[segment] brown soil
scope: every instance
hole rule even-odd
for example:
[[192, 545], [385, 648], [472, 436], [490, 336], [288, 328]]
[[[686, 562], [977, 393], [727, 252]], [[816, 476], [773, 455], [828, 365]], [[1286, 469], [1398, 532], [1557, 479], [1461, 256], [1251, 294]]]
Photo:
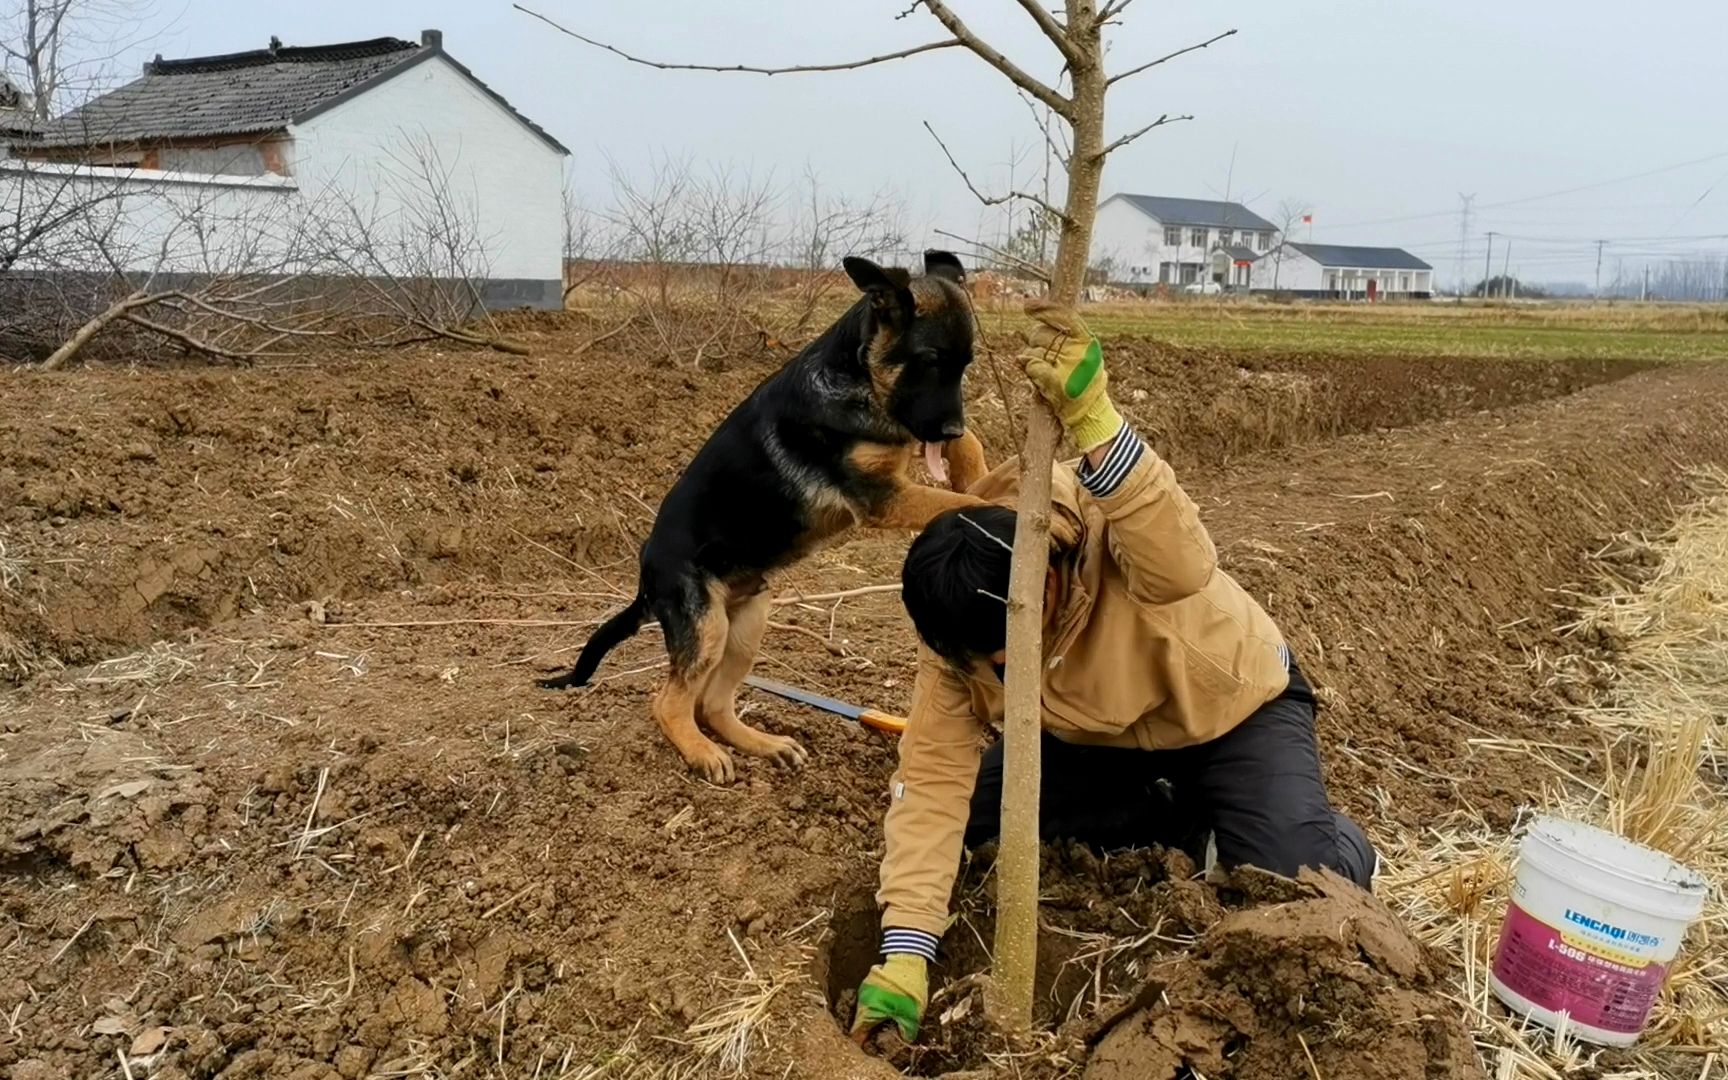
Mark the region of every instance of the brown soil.
[[1187, 1074], [1253, 1080], [1284, 1080], [1304, 1074], [1344, 1080], [1407, 1080], [1421, 1076], [1479, 1080], [1484, 1074], [1470, 1038], [1441, 994], [1437, 968], [1396, 917], [1368, 895], [1335, 875], [1304, 872], [1299, 897], [1231, 912], [1203, 937], [1192, 953], [1153, 971], [1135, 999], [1151, 1003], [1123, 1014], [1103, 1034], [1085, 1067], [1084, 1080], [1178, 1080]]
[[[26, 576], [0, 598], [8, 641], [0, 641], [0, 679], [19, 676], [35, 659], [84, 662], [270, 603], [368, 595], [427, 582], [525, 580], [545, 573], [552, 550], [612, 579], [623, 578], [651, 519], [651, 505], [725, 412], [784, 355], [742, 344], [730, 362], [700, 371], [593, 352], [571, 362], [558, 359], [558, 346], [581, 340], [581, 330], [539, 315], [509, 330], [543, 352], [538, 360], [428, 350], [291, 367], [235, 371], [198, 369], [85, 372], [77, 381], [18, 373], [7, 377], [0, 417], [0, 535]], [[1128, 341], [1112, 350], [1114, 386], [1125, 410], [1179, 468], [1218, 467], [1242, 455], [1360, 431], [1384, 430], [1567, 393], [1640, 370], [1637, 364], [1385, 359], [1362, 363], [1319, 356], [1255, 361], [1252, 371], [1223, 356]], [[988, 360], [973, 375], [973, 420], [997, 455], [1014, 443]]]
[[[814, 760], [797, 775], [743, 760], [740, 784], [721, 789], [690, 780], [645, 715], [660, 645], [651, 631], [614, 653], [593, 690], [559, 697], [532, 688], [532, 675], [562, 665], [629, 584], [629, 561], [659, 495], [708, 428], [778, 357], [735, 350], [727, 368], [695, 371], [597, 351], [572, 361], [558, 356], [588, 331], [554, 318], [513, 328], [541, 351], [535, 360], [427, 351], [270, 370], [103, 370], [0, 378], [0, 669], [18, 684], [0, 696], [1, 1066], [21, 1078], [118, 1076], [117, 1049], [153, 1078], [452, 1075], [566, 1076], [691, 1060], [691, 1024], [765, 986], [774, 991], [745, 1072], [812, 1077], [884, 1075], [849, 1046], [828, 1012], [870, 957], [868, 901], [893, 750], [887, 738], [775, 699], [747, 694], [752, 721], [803, 740]], [[1185, 469], [1229, 567], [1270, 607], [1323, 691], [1322, 740], [1338, 800], [1369, 826], [1418, 822], [1465, 802], [1504, 822], [1530, 783], [1519, 763], [1476, 737], [1577, 739], [1531, 658], [1553, 654], [1556, 594], [1614, 531], [1657, 523], [1682, 494], [1685, 466], [1728, 460], [1728, 376], [1712, 368], [1408, 367], [1301, 357], [1244, 373], [1227, 359], [1124, 344], [1112, 369], [1125, 407]], [[1077, 933], [1203, 935], [1188, 977], [1203, 999], [1237, 962], [1255, 981], [1287, 979], [1277, 959], [1224, 932], [1254, 909], [1141, 853], [1091, 865], [1057, 852], [1046, 867], [1047, 918]], [[904, 624], [891, 595], [778, 609], [776, 621], [815, 632], [771, 631], [763, 672], [881, 708], [904, 709], [911, 678]], [[875, 535], [829, 551], [781, 586], [815, 592], [890, 580], [905, 538]], [[1050, 1018], [1091, 1019], [1098, 993], [1128, 993], [1162, 952], [1120, 956], [1085, 988], [1052, 934]], [[968, 924], [948, 936], [945, 974], [962, 995], [989, 927], [983, 862], [961, 883]], [[1349, 1075], [1317, 1012], [1234, 1035], [1275, 1048], [1302, 1032], [1327, 1077]], [[1002, 1048], [935, 1016], [928, 1068], [981, 1067]], [[1068, 1028], [1058, 1051], [988, 1075], [1073, 1075], [1085, 1049]], [[981, 371], [974, 415], [995, 456], [1007, 449], [1002, 404]], [[1428, 983], [1370, 963], [1365, 985], [1423, 995]]]

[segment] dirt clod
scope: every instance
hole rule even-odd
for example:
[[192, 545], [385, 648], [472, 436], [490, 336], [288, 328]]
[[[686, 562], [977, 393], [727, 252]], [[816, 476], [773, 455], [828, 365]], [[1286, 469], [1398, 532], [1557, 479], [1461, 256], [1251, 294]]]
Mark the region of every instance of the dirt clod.
[[1333, 1080], [1480, 1080], [1483, 1074], [1470, 1038], [1440, 991], [1436, 969], [1394, 915], [1364, 892], [1335, 875], [1305, 872], [1300, 882], [1310, 890], [1304, 897], [1232, 912], [1202, 938], [1192, 955], [1173, 962], [1151, 975], [1162, 991], [1158, 1001], [1123, 1018], [1100, 1039], [1084, 1073], [1086, 1080], [1177, 1080], [1185, 1069], [1233, 1080], [1289, 1080], [1295, 1063], [1313, 1059], [1315, 1073]]

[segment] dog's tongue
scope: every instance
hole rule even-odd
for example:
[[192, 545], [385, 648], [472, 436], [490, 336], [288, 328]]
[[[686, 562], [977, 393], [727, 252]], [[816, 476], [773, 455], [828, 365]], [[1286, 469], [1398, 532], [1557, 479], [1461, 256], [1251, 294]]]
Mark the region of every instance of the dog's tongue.
[[928, 472], [939, 483], [945, 485], [949, 482], [949, 473], [948, 464], [943, 455], [943, 443], [937, 442], [923, 442], [924, 459]]

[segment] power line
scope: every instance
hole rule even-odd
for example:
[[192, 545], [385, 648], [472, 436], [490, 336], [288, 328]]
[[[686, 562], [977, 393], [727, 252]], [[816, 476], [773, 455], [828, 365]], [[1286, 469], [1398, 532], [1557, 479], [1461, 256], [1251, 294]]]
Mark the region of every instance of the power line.
[[[1525, 204], [1601, 188], [1678, 170], [1722, 159], [1728, 157], [1728, 149], [1714, 154], [1632, 174], [1549, 192], [1484, 205], [1478, 209], [1489, 210]], [[1361, 227], [1437, 218], [1450, 216], [1454, 211], [1436, 211], [1436, 212], [1328, 225], [1335, 229]]]
[[1669, 231], [1673, 230], [1713, 193], [1718, 186], [1728, 179], [1728, 171], [1712, 181], [1706, 188], [1669, 226]]
[[[1688, 243], [1707, 243], [1728, 241], [1728, 233], [1704, 234], [1685, 236], [1662, 236], [1558, 237], [1538, 236], [1494, 229], [1494, 235], [1504, 239], [1512, 239], [1539, 245], [1591, 248], [1602, 238], [1615, 245], [1661, 245], [1665, 247]], [[1450, 248], [1454, 243], [1453, 239], [1436, 237], [1413, 243], [1399, 245], [1409, 251], [1427, 250], [1436, 251]]]

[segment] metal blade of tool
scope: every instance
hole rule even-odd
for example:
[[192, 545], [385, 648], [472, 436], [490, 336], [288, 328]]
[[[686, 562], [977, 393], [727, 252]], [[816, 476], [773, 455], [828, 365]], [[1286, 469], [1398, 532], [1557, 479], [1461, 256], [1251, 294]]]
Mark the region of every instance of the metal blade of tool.
[[906, 722], [904, 718], [853, 705], [810, 691], [756, 676], [748, 676], [745, 680], [746, 684], [769, 693], [839, 715], [882, 731], [897, 734], [904, 730]]

